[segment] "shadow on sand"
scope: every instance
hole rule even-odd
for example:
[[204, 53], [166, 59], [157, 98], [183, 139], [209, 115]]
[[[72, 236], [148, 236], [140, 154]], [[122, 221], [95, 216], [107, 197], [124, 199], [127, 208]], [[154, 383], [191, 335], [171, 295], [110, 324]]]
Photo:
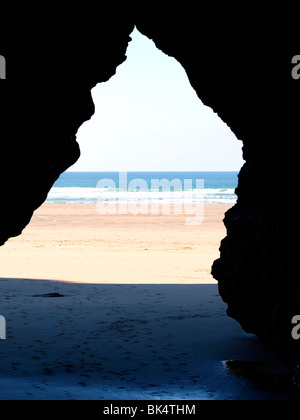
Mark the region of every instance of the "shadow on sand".
[[289, 388], [287, 368], [279, 363], [272, 351], [253, 336], [245, 333], [237, 323], [226, 315], [226, 306], [219, 297], [217, 284], [174, 285], [140, 284], [84, 284], [46, 280], [20, 279], [0, 279], [0, 314], [6, 318], [6, 340], [0, 340], [0, 399], [93, 399], [113, 400], [176, 399], [182, 400], [229, 399], [295, 399]]

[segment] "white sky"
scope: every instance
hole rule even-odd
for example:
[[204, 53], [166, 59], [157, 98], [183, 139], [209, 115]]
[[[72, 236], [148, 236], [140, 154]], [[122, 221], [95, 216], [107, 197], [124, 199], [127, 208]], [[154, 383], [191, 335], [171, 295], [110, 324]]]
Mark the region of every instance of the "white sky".
[[132, 39], [127, 50], [127, 60], [117, 68], [116, 74], [107, 83], [100, 83], [91, 91], [96, 109], [94, 116], [80, 127], [77, 136], [81, 151], [81, 156], [78, 162], [68, 170], [75, 171], [238, 171], [243, 163], [241, 148], [242, 144], [214, 112], [200, 101], [190, 84], [184, 69], [174, 58], [169, 57], [157, 49], [154, 43], [135, 29], [131, 35]]

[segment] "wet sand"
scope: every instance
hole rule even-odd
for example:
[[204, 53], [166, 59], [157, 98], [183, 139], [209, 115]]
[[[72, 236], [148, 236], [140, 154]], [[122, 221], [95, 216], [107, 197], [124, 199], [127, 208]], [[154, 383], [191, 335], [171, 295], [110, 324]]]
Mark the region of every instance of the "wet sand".
[[[226, 316], [226, 306], [219, 297], [217, 284], [210, 275], [210, 265], [218, 255], [219, 242], [226, 232], [222, 222], [225, 206], [207, 206], [203, 225], [186, 226], [183, 216], [100, 216], [91, 205], [45, 205], [36, 212], [31, 223], [20, 237], [11, 239], [1, 250], [0, 312], [6, 319], [6, 340], [0, 340], [0, 400], [15, 399], [139, 400], [291, 399], [284, 388], [273, 386], [286, 378], [286, 372], [270, 349], [258, 342], [255, 336], [244, 333], [238, 323]], [[247, 363], [258, 371], [254, 381], [237, 368], [230, 369], [231, 361]], [[259, 377], [268, 378], [261, 383]]]

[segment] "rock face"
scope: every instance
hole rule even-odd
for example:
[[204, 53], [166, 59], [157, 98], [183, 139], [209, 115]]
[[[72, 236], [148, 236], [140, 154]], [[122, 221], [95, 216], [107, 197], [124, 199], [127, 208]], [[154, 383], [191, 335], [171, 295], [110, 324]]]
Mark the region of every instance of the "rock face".
[[129, 35], [134, 27], [132, 23], [115, 19], [109, 15], [104, 19], [98, 18], [97, 23], [91, 19], [90, 26], [84, 25], [83, 17], [79, 14], [77, 18], [69, 16], [67, 20], [58, 21], [60, 17], [35, 19], [27, 9], [24, 15], [29, 18], [18, 22], [13, 14], [6, 27], [1, 25], [0, 39], [5, 41], [0, 54], [5, 57], [7, 66], [7, 79], [1, 81], [0, 91], [1, 139], [1, 198], [2, 202], [0, 210], [0, 244], [4, 244], [9, 237], [19, 235], [30, 220], [33, 211], [43, 203], [51, 187], [61, 173], [77, 161], [80, 155], [79, 147], [76, 141], [76, 134], [79, 127], [94, 114], [94, 106], [90, 91], [99, 82], [104, 82], [114, 75], [117, 67], [126, 59], [125, 53], [130, 39]]
[[292, 77], [292, 57], [300, 53], [300, 47], [295, 45], [298, 38], [297, 26], [281, 29], [279, 22], [285, 21], [281, 9], [277, 18], [256, 13], [254, 17], [228, 13], [219, 19], [214, 13], [207, 13], [198, 9], [185, 11], [184, 7], [169, 16], [147, 11], [111, 11], [100, 14], [89, 9], [86, 21], [81, 11], [63, 18], [57, 13], [53, 19], [43, 16], [38, 19], [26, 9], [26, 19], [17, 22], [14, 14], [8, 14], [0, 30], [1, 47], [0, 54], [7, 60], [6, 80], [0, 80], [1, 154], [1, 166], [0, 244], [4, 244], [10, 237], [19, 235], [30, 220], [34, 210], [41, 205], [58, 176], [78, 159], [80, 154], [75, 135], [81, 124], [92, 116], [94, 109], [90, 91], [97, 83], [107, 81], [125, 59], [129, 36], [136, 24], [139, 31], [153, 40], [159, 49], [178, 60], [186, 71], [191, 84], [204, 104], [210, 106], [243, 142], [244, 165], [239, 175], [238, 202], [226, 215], [224, 220], [228, 236], [222, 241], [219, 259], [213, 263], [212, 273], [219, 283], [220, 294], [228, 306], [228, 314], [238, 320], [246, 331], [256, 334], [270, 342], [290, 358], [298, 359], [298, 342], [291, 338], [291, 320], [294, 315], [300, 315], [300, 282], [298, 276], [298, 233], [296, 192], [298, 188], [298, 156], [297, 152], [300, 82]]
[[227, 229], [227, 236], [222, 242], [220, 249], [220, 258], [213, 263], [212, 273], [219, 283], [219, 290], [223, 299], [228, 305], [228, 315], [238, 320], [246, 331], [257, 335], [276, 346], [280, 352], [290, 358], [298, 358], [298, 344], [291, 336], [293, 314], [300, 314], [300, 284], [297, 279], [298, 245], [298, 230], [293, 211], [296, 205], [294, 193], [298, 183], [297, 179], [298, 157], [293, 146], [297, 137], [299, 108], [300, 83], [291, 77], [291, 61], [297, 49], [293, 47], [294, 36], [292, 32], [281, 33], [270, 23], [255, 21], [255, 33], [251, 22], [234, 22], [230, 25], [222, 25], [212, 19], [208, 24], [177, 28], [176, 22], [169, 23], [168, 28], [158, 24], [136, 24], [139, 30], [154, 40], [158, 48], [175, 57], [184, 67], [192, 85], [203, 102], [214, 110], [230, 127], [237, 137], [243, 141], [243, 156], [246, 162], [240, 172], [237, 193], [239, 202], [226, 214], [224, 222]]

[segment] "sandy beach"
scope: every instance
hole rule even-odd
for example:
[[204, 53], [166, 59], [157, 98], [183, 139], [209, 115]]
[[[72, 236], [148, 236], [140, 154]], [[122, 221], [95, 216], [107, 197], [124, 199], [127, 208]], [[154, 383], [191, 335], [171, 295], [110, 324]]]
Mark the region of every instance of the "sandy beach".
[[44, 204], [34, 215], [30, 224], [19, 237], [10, 239], [0, 251], [2, 277], [56, 280], [90, 283], [120, 283], [181, 284], [210, 283], [215, 282], [210, 273], [212, 262], [220, 255], [218, 250], [221, 239], [227, 235], [222, 220], [228, 207], [220, 204], [206, 206], [203, 223], [194, 226], [186, 224], [186, 220], [191, 220], [196, 216], [176, 215], [109, 214], [105, 215], [98, 214], [95, 204]]
[[[203, 223], [197, 226], [186, 225], [184, 215], [99, 215], [94, 205], [72, 204], [44, 204], [34, 215], [30, 224], [20, 237], [10, 239], [0, 250], [1, 268], [0, 291], [0, 314], [6, 318], [6, 340], [0, 340], [0, 399], [71, 399], [122, 400], [177, 399], [181, 400], [248, 399], [291, 399], [285, 388], [286, 371], [269, 349], [257, 341], [256, 337], [243, 332], [239, 324], [226, 316], [226, 306], [219, 297], [217, 285], [210, 273], [211, 264], [218, 256], [219, 243], [226, 233], [222, 221], [227, 205], [206, 205]], [[246, 377], [250, 369], [252, 377]]]

